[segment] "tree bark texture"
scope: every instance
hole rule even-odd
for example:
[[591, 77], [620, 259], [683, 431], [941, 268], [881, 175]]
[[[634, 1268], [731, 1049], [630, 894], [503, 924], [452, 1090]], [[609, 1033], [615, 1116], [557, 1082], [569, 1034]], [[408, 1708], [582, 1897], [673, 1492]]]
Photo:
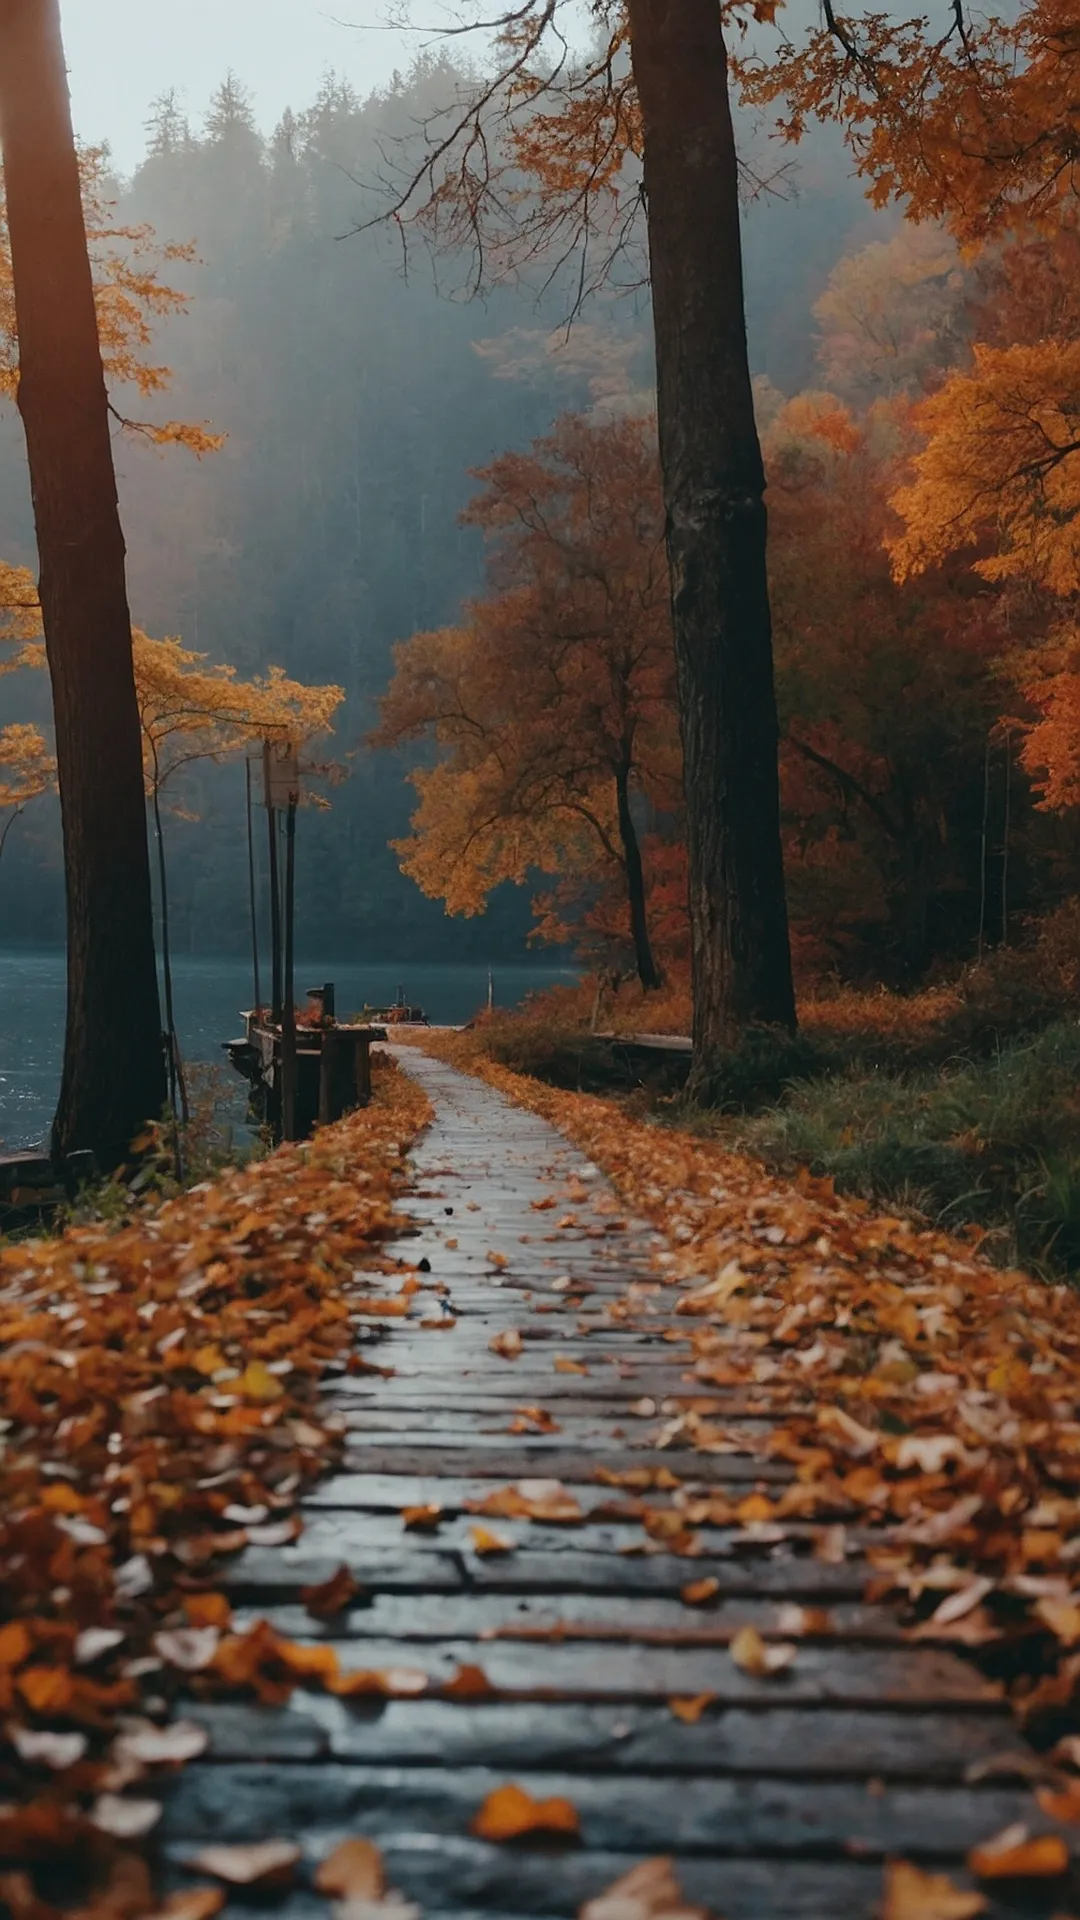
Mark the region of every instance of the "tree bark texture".
[[644, 875], [640, 847], [629, 795], [629, 769], [621, 766], [616, 776], [617, 810], [626, 884], [630, 931], [639, 981], [645, 990], [658, 989], [663, 982], [652, 951], [647, 919]]
[[716, 1053], [752, 1023], [794, 1027], [795, 1015], [780, 833], [778, 737], [766, 568], [765, 479], [754, 414], [745, 329], [736, 153], [729, 101], [727, 57], [717, 0], [628, 0], [634, 74], [643, 118], [643, 159], [656, 349], [659, 433], [685, 773], [694, 1017], [692, 1087], [704, 1091]]
[[104, 1168], [117, 1164], [144, 1122], [159, 1115], [165, 1096], [139, 723], [133, 678], [130, 621], [106, 393], [98, 335], [57, 0], [0, 0], [0, 122], [20, 356], [19, 403], [26, 437], [40, 566], [40, 596], [53, 697], [67, 897], [67, 1020], [62, 1084], [52, 1140], [57, 1158], [88, 1148]]

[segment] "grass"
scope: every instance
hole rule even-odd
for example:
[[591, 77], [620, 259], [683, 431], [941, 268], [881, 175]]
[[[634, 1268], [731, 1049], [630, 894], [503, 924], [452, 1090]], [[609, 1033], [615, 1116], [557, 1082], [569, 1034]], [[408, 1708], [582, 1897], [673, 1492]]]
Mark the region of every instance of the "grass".
[[1059, 1020], [1037, 1034], [1009, 1039], [988, 1056], [959, 1058], [941, 1067], [902, 1072], [854, 1068], [793, 1083], [779, 1100], [752, 1114], [728, 1114], [684, 1108], [669, 1115], [677, 1124], [718, 1137], [787, 1172], [803, 1164], [818, 1174], [831, 1174], [842, 1191], [912, 1209], [948, 1229], [975, 1228], [983, 1235], [983, 1250], [1004, 1262], [1055, 1275], [1080, 1275], [1080, 1023]]
[[1080, 1278], [1080, 1025], [1072, 924], [1052, 930], [1067, 961], [1062, 964], [1050, 941], [994, 958], [916, 996], [840, 990], [805, 1001], [797, 1037], [758, 1030], [717, 1061], [708, 1106], [689, 1106], [680, 1093], [688, 1062], [686, 1054], [658, 1058], [635, 1051], [627, 1035], [665, 1029], [665, 1006], [677, 1031], [678, 992], [658, 1001], [624, 989], [606, 1035], [589, 1032], [590, 988], [562, 989], [534, 1000], [522, 1014], [478, 1023], [476, 1042], [501, 1064], [561, 1086], [628, 1099], [636, 1111], [753, 1154], [785, 1174], [804, 1166], [834, 1178], [839, 1189], [881, 1204], [908, 1210], [953, 1231], [971, 1230], [991, 1257], [1054, 1277]]

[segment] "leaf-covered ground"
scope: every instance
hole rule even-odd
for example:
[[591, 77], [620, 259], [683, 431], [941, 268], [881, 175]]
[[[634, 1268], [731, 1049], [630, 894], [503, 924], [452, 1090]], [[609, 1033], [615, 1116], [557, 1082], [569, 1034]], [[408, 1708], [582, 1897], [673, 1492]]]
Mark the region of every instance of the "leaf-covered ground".
[[[57, 1237], [0, 1244], [0, 1727], [0, 1903], [18, 1920], [49, 1920], [58, 1902], [112, 1920], [148, 1913], [154, 1905], [148, 1868], [137, 1844], [158, 1821], [154, 1778], [201, 1751], [206, 1737], [192, 1722], [168, 1718], [179, 1688], [283, 1700], [299, 1678], [313, 1679], [305, 1652], [261, 1626], [233, 1634], [228, 1603], [214, 1588], [214, 1563], [249, 1543], [269, 1546], [295, 1538], [297, 1496], [340, 1455], [341, 1430], [319, 1410], [318, 1386], [329, 1362], [362, 1369], [353, 1320], [371, 1292], [356, 1270], [370, 1272], [393, 1228], [408, 1144], [429, 1117], [429, 1102], [415, 1083], [384, 1059], [378, 1067], [374, 1102], [313, 1139], [202, 1185], [121, 1227], [75, 1225]], [[324, 1672], [314, 1676], [340, 1693], [409, 1687], [408, 1676]], [[202, 1920], [224, 1896], [204, 1888], [176, 1909], [182, 1920]], [[342, 1604], [342, 1595], [313, 1595], [311, 1609]]]

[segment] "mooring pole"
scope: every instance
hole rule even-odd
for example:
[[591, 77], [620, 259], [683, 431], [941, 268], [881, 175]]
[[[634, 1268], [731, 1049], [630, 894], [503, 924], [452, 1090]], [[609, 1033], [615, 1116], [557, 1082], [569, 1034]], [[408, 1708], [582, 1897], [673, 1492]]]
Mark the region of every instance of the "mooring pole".
[[294, 977], [294, 910], [296, 793], [289, 794], [286, 818], [285, 885], [284, 914], [284, 974], [281, 1030], [283, 1136], [287, 1141], [296, 1140], [297, 1070]]
[[249, 889], [249, 908], [253, 971], [254, 1006], [257, 1011], [261, 1006], [261, 998], [254, 840], [251, 771], [250, 757], [245, 756], [246, 817]]
[[282, 975], [281, 920], [276, 811], [272, 803], [271, 764], [270, 741], [264, 743], [264, 788], [267, 812], [269, 840], [269, 877], [271, 934], [272, 986], [271, 1018], [275, 1024], [280, 1022], [282, 1015]]

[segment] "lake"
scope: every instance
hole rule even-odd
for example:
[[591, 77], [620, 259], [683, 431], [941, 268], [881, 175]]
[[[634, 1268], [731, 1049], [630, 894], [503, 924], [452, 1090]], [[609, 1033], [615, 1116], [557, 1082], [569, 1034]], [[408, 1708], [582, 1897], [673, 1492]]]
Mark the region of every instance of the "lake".
[[[65, 962], [62, 953], [16, 952], [0, 953], [0, 1146], [8, 1149], [38, 1144], [48, 1133], [56, 1098], [62, 1057], [65, 1001]], [[470, 1018], [486, 1001], [487, 973], [484, 965], [331, 964], [297, 961], [297, 997], [301, 1004], [307, 988], [333, 978], [340, 1018], [365, 1005], [388, 1005], [401, 985], [408, 999], [423, 1006], [433, 1024], [459, 1024]], [[241, 1034], [240, 1010], [253, 1002], [250, 965], [241, 959], [184, 958], [173, 961], [175, 1010], [181, 1046], [186, 1060], [227, 1065], [220, 1043]], [[527, 994], [575, 977], [573, 970], [523, 965], [494, 968], [495, 1004], [508, 1008], [519, 1005]]]

